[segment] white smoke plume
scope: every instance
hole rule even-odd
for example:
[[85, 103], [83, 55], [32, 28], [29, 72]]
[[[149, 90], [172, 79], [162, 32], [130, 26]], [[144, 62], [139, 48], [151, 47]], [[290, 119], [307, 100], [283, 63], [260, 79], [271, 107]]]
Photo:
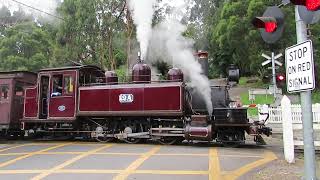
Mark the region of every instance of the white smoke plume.
[[147, 52], [150, 36], [151, 38], [152, 28], [152, 22], [154, 11], [155, 11], [154, 6], [156, 2], [156, 0], [128, 0], [129, 2], [129, 6], [132, 12], [133, 21], [137, 28], [137, 38], [140, 44], [141, 56], [144, 60], [146, 57]]
[[153, 28], [153, 31], [148, 54], [148, 61], [153, 61], [162, 60], [167, 62], [172, 65], [181, 69], [190, 81], [192, 87], [196, 89], [202, 96], [206, 104], [207, 109], [210, 115], [212, 114], [213, 108], [211, 100], [211, 90], [209, 81], [207, 77], [202, 74], [202, 70], [201, 66], [194, 55], [195, 51], [192, 49], [194, 42], [193, 40], [187, 38], [182, 35], [186, 31], [186, 26], [182, 24], [177, 20], [176, 15], [173, 14], [172, 16], [168, 16], [167, 20], [159, 24]]
[[[7, 7], [11, 12], [22, 10], [26, 15], [30, 15], [34, 18], [36, 19], [49, 20], [55, 20], [56, 13], [56, 9], [58, 6], [62, 1], [56, 0], [18, 0], [14, 1], [10, 0], [0, 0], [0, 8], [3, 6]], [[36, 9], [32, 9], [31, 7], [35, 8]]]

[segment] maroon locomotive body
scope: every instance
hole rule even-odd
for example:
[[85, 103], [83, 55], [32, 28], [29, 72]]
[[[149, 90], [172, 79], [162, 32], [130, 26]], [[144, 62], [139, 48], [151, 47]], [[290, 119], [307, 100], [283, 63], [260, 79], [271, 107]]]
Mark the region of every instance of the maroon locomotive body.
[[32, 72], [22, 71], [12, 71], [10, 72], [0, 72], [0, 133], [4, 134], [10, 131], [9, 135], [14, 132], [17, 133], [20, 129], [20, 120], [22, 117], [23, 110], [24, 88], [28, 86], [33, 86], [36, 81], [36, 74]]
[[180, 82], [173, 83], [169, 82], [167, 83], [141, 84], [125, 84], [115, 85], [99, 86], [79, 87], [79, 100], [78, 115], [83, 116], [153, 116], [183, 116], [183, 84]]
[[120, 83], [115, 72], [106, 72], [95, 66], [78, 66], [46, 69], [39, 71], [37, 84], [33, 87], [25, 88], [24, 115], [21, 121], [25, 135], [71, 135], [78, 138], [93, 139], [106, 142], [116, 139], [120, 139], [129, 143], [136, 143], [142, 140], [156, 140], [162, 143], [169, 144], [179, 141], [186, 140], [190, 141], [197, 140], [210, 141], [214, 140], [227, 144], [239, 144], [245, 141], [245, 132], [254, 136], [257, 142], [263, 142], [261, 134], [269, 135], [272, 131], [260, 123], [249, 123], [246, 115], [247, 110], [243, 108], [229, 108], [229, 99], [226, 87], [211, 87], [212, 93], [212, 102], [215, 108], [212, 116], [203, 108], [204, 102], [199, 100], [196, 92], [183, 81], [183, 72], [176, 68], [169, 70], [167, 80], [157, 81], [151, 81], [151, 70], [147, 64], [140, 62], [133, 67], [131, 82]]

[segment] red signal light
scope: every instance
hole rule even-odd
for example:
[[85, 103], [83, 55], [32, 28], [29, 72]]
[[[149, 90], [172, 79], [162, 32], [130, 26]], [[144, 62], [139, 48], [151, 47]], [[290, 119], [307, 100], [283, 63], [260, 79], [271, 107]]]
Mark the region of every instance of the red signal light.
[[279, 75], [278, 78], [279, 81], [283, 81], [285, 79], [283, 75]]
[[277, 23], [275, 22], [265, 22], [265, 31], [269, 33], [272, 33], [276, 31], [277, 27]]
[[306, 0], [306, 8], [311, 11], [315, 11], [319, 9], [320, 7], [320, 0]]
[[310, 11], [316, 11], [320, 9], [320, 0], [290, 0], [293, 4], [298, 5], [306, 6], [306, 8]]
[[268, 33], [272, 33], [276, 31], [278, 26], [277, 23], [276, 19], [273, 17], [257, 17], [253, 19], [252, 24], [257, 28], [262, 28]]

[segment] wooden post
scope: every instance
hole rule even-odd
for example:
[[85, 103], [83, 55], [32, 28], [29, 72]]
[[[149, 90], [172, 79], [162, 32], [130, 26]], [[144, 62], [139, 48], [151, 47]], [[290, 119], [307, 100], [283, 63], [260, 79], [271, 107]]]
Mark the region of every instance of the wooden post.
[[294, 155], [294, 147], [293, 132], [292, 117], [291, 104], [290, 100], [287, 96], [283, 96], [281, 103], [282, 120], [283, 138], [284, 152], [285, 158], [288, 163], [293, 163], [295, 162]]

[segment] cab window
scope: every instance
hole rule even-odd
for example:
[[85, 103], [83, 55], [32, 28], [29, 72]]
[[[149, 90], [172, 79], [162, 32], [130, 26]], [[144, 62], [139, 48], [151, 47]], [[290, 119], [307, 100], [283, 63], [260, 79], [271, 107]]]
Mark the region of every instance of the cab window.
[[64, 77], [64, 94], [67, 95], [72, 95], [74, 90], [74, 81], [72, 76], [68, 75]]
[[63, 76], [62, 74], [60, 75], [53, 75], [52, 79], [53, 77], [52, 84], [53, 84], [52, 88], [52, 92], [51, 97], [62, 96], [62, 84]]
[[23, 96], [24, 92], [23, 85], [23, 83], [17, 82], [15, 86], [14, 92], [15, 96], [20, 96], [18, 97]]
[[9, 98], [9, 85], [7, 84], [3, 84], [5, 85], [0, 85], [0, 100], [8, 100]]

